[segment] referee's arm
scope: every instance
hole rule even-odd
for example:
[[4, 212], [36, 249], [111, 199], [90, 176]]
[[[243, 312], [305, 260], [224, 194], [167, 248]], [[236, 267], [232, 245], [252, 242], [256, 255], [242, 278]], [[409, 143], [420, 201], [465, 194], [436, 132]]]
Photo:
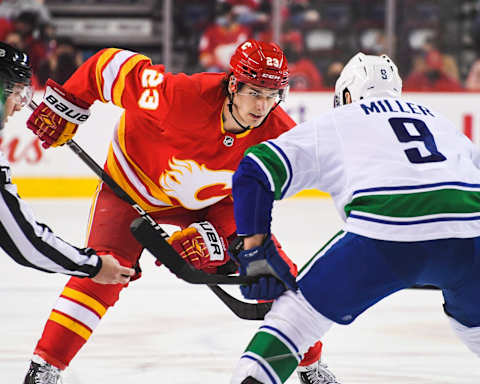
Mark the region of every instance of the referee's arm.
[[16, 187], [4, 174], [3, 182], [0, 180], [0, 247], [13, 259], [19, 264], [47, 272], [54, 272], [81, 277], [92, 277], [96, 275], [102, 266], [102, 260], [90, 249], [81, 249], [73, 246], [55, 236], [49, 227], [36, 221], [27, 204], [18, 196]]

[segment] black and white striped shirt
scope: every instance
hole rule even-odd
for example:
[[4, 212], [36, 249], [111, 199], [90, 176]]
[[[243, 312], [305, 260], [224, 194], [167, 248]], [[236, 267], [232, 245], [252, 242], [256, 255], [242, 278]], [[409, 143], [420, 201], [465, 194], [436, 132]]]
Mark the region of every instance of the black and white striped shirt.
[[82, 249], [72, 246], [55, 235], [47, 225], [37, 222], [27, 204], [17, 195], [17, 188], [11, 181], [10, 166], [4, 154], [0, 152], [0, 247], [19, 264], [47, 272], [56, 272], [79, 277], [94, 277], [101, 268], [101, 260], [92, 249]]

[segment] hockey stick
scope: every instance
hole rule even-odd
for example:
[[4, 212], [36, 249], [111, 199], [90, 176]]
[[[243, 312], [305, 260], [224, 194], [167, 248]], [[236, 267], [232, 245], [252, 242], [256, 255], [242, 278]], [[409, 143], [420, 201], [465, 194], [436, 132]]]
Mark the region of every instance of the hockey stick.
[[[206, 284], [230, 309], [234, 314], [243, 319], [254, 320], [261, 320], [271, 307], [271, 303], [262, 303], [256, 304], [244, 302], [233, 297], [221, 289], [217, 284], [228, 284], [232, 285], [247, 284], [257, 281], [257, 277], [245, 276], [231, 276], [207, 273], [196, 269], [181, 258], [166, 240], [169, 236], [156, 221], [135, 202], [82, 148], [74, 140], [69, 140], [66, 144], [101, 180], [107, 184], [118, 197], [128, 203], [139, 213], [140, 217], [132, 222], [131, 229], [133, 234], [143, 247], [149, 250], [152, 254], [156, 258], [178, 277], [192, 284]], [[31, 101], [28, 106], [33, 110], [37, 108], [36, 102]]]

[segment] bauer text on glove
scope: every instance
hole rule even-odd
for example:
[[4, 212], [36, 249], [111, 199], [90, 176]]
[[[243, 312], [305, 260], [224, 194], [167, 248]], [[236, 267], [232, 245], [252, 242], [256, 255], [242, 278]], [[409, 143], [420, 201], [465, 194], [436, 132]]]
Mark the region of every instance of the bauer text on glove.
[[216, 273], [217, 268], [227, 262], [229, 258], [225, 251], [225, 241], [212, 224], [207, 221], [193, 223], [183, 230], [174, 232], [168, 240], [169, 244], [175, 249], [180, 256], [196, 268], [209, 273]]
[[62, 145], [72, 138], [77, 131], [78, 125], [86, 121], [90, 113], [89, 109], [90, 105], [64, 89], [62, 86], [50, 79], [46, 83], [46, 90], [43, 100], [40, 104], [32, 113], [27, 122], [27, 127], [35, 133], [42, 142], [43, 148], [54, 147]]

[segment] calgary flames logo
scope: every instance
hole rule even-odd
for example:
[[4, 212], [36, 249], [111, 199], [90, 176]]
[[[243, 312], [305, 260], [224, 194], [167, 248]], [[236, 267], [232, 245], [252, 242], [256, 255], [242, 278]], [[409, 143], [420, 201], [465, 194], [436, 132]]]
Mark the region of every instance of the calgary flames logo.
[[163, 190], [168, 196], [177, 199], [186, 209], [196, 210], [204, 208], [213, 204], [228, 196], [231, 192], [231, 182], [233, 171], [227, 170], [213, 170], [209, 169], [203, 164], [199, 164], [192, 160], [180, 160], [173, 157], [169, 162], [169, 166], [170, 170], [165, 170], [159, 179], [159, 183]]

